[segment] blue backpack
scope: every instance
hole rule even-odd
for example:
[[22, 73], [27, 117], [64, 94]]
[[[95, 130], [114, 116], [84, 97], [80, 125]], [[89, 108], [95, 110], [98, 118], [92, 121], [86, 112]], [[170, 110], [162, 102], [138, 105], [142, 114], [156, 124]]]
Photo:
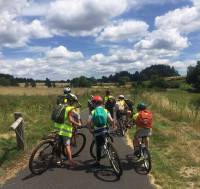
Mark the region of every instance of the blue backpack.
[[92, 111], [92, 120], [95, 126], [98, 127], [102, 127], [106, 125], [107, 123], [108, 115], [107, 110], [102, 107], [97, 107], [96, 109]]

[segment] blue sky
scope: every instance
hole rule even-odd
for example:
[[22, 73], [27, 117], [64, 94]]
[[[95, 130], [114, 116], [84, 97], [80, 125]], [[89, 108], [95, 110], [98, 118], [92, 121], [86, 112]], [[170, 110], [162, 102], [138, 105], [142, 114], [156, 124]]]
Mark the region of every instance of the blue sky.
[[6, 1], [0, 0], [0, 21], [1, 25], [0, 32], [0, 57], [1, 73], [7, 73], [19, 77], [31, 77], [37, 79], [43, 79], [47, 77], [54, 80], [69, 79], [82, 75], [99, 77], [117, 72], [126, 70], [132, 72], [139, 71], [153, 64], [167, 64], [176, 68], [182, 76], [186, 73], [188, 65], [195, 65], [197, 60], [200, 59], [200, 0], [165, 0], [161, 1], [157, 0], [109, 0], [105, 1], [95, 0], [53, 0], [49, 1], [45, 0], [10, 0]]

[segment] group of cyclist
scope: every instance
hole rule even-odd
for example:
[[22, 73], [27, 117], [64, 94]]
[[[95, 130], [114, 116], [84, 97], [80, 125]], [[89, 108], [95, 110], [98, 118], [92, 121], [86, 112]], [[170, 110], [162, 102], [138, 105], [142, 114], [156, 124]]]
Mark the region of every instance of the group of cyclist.
[[[94, 164], [96, 167], [100, 165], [101, 155], [101, 147], [104, 146], [106, 133], [108, 132], [108, 125], [114, 129], [112, 130], [118, 130], [119, 126], [118, 121], [120, 117], [125, 115], [127, 119], [134, 122], [136, 126], [136, 132], [133, 139], [134, 155], [137, 159], [138, 149], [138, 139], [143, 136], [146, 136], [145, 141], [146, 146], [148, 146], [148, 139], [151, 134], [152, 126], [152, 113], [149, 111], [144, 103], [139, 103], [137, 106], [137, 113], [133, 113], [133, 103], [131, 100], [125, 99], [124, 95], [119, 95], [117, 99], [113, 96], [111, 94], [109, 90], [107, 90], [104, 99], [100, 96], [93, 96], [88, 100], [89, 116], [87, 123], [89, 130], [93, 135], [95, 139], [96, 147], [96, 161]], [[78, 100], [77, 96], [71, 93], [71, 89], [69, 87], [64, 89], [64, 95], [58, 97], [57, 104], [63, 103], [67, 104], [65, 112], [65, 124], [60, 124], [56, 123], [55, 126], [59, 131], [59, 134], [63, 142], [66, 147], [66, 153], [68, 156], [69, 165], [73, 168], [77, 164], [72, 159], [70, 143], [71, 137], [72, 137], [73, 127], [82, 125], [79, 113], [80, 104]], [[126, 127], [130, 127], [131, 125], [127, 123]], [[62, 161], [59, 162], [62, 164]]]

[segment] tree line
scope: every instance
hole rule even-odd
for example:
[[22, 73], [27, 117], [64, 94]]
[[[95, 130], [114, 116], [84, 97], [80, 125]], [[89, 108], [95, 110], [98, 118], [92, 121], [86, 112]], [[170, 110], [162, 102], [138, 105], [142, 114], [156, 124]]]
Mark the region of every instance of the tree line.
[[[48, 78], [45, 79], [47, 80], [35, 80], [31, 78], [15, 78], [11, 75], [7, 74], [0, 74], [0, 86], [18, 86], [20, 82], [21, 83], [25, 83], [25, 87], [36, 87], [37, 83], [45, 83], [45, 86], [50, 87], [56, 87], [56, 82], [62, 83], [66, 83], [67, 82], [71, 84], [71, 86], [76, 87], [89, 87], [98, 83], [113, 83], [119, 85], [124, 85], [128, 82], [133, 82], [137, 85], [142, 85], [146, 82], [144, 81], [149, 81], [148, 84], [149, 87], [154, 87], [165, 88], [169, 87], [169, 82], [166, 82], [165, 77], [178, 76], [180, 76], [179, 75], [178, 71], [174, 69], [176, 68], [166, 65], [161, 64], [159, 65], [152, 65], [146, 68], [141, 71], [137, 71], [134, 73], [130, 73], [127, 71], [123, 71], [107, 76], [102, 76], [101, 78], [97, 79], [93, 77], [88, 77], [82, 76], [74, 78], [70, 80], [69, 79], [65, 81], [64, 80], [58, 81], [52, 81]], [[196, 66], [190, 66], [188, 67], [186, 79], [187, 83], [191, 84], [196, 89], [200, 90], [200, 61], [198, 61]], [[176, 84], [175, 82], [170, 84], [172, 88], [177, 86], [177, 82]]]

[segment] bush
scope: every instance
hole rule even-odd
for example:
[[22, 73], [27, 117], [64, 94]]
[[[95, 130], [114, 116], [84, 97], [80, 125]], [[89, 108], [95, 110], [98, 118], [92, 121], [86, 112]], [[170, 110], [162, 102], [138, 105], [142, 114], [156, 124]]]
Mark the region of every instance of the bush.
[[167, 80], [166, 82], [163, 78], [157, 76], [153, 76], [150, 81], [148, 85], [149, 88], [156, 88], [165, 89], [169, 87], [168, 82], [167, 84]]
[[168, 81], [167, 85], [168, 83], [168, 88], [179, 88], [180, 86], [180, 82], [176, 81]]

